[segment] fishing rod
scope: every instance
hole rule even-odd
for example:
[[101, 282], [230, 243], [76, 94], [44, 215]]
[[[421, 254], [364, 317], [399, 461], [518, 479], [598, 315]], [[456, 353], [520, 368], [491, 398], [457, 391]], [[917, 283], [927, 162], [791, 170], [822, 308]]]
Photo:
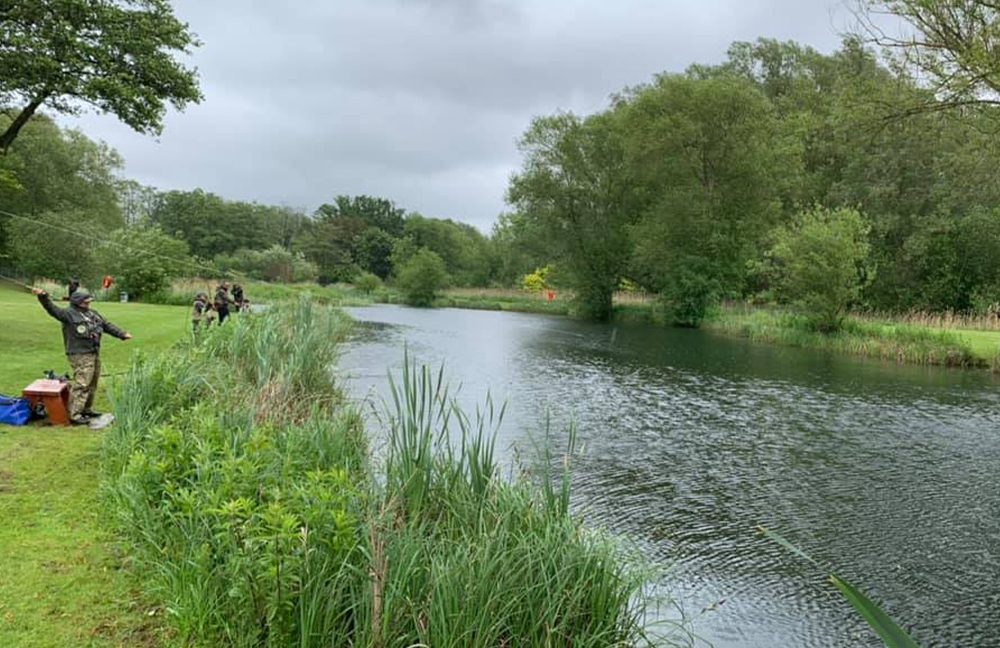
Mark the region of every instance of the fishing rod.
[[33, 287], [17, 279], [7, 276], [3, 274], [0, 274], [0, 280], [3, 280], [22, 288], [30, 292], [33, 290]]

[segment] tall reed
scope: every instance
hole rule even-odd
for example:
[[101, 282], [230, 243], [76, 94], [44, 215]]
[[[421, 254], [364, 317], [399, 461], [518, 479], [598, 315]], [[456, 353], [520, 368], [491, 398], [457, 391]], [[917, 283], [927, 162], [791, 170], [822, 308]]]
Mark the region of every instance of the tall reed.
[[935, 330], [913, 325], [876, 323], [859, 319], [848, 319], [840, 331], [831, 334], [816, 332], [807, 316], [778, 310], [745, 310], [726, 308], [705, 324], [706, 328], [747, 337], [752, 340], [808, 348], [812, 348], [905, 363], [967, 367], [988, 365], [988, 361], [975, 355], [969, 344], [954, 332], [947, 330]]
[[333, 370], [337, 343], [349, 326], [344, 316], [306, 299], [222, 326], [162, 357], [140, 359], [113, 392], [117, 419], [104, 444], [104, 488], [107, 511], [153, 596], [162, 602], [183, 643], [198, 645], [276, 646], [608, 646], [646, 643], [642, 571], [624, 555], [616, 541], [602, 532], [585, 530], [568, 510], [568, 476], [557, 497], [526, 479], [501, 480], [494, 458], [495, 432], [504, 412], [489, 402], [469, 416], [454, 404], [443, 376], [406, 361], [387, 420], [388, 454], [378, 474], [368, 454], [360, 417], [335, 388]]

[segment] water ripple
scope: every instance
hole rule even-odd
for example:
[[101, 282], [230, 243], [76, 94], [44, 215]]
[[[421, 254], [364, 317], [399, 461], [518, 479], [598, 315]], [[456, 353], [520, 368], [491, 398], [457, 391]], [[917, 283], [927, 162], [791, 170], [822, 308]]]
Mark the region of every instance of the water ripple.
[[[498, 447], [528, 447], [527, 431], [539, 431], [547, 411], [552, 418], [554, 444], [564, 444], [569, 423], [575, 424], [584, 452], [577, 458], [574, 475], [575, 505], [589, 523], [628, 535], [649, 559], [670, 569], [663, 585], [682, 605], [699, 635], [719, 646], [877, 646], [874, 636], [824, 581], [824, 574], [757, 534], [759, 524], [778, 530], [883, 603], [926, 646], [1000, 646], [1000, 399], [995, 384], [983, 375], [890, 366], [795, 350], [758, 347], [698, 332], [587, 324], [556, 318], [499, 313], [378, 308], [355, 311], [362, 320], [378, 322], [346, 350], [343, 366], [361, 376], [374, 367], [399, 366], [403, 341], [419, 360], [447, 365], [448, 373], [463, 386], [462, 398], [474, 404], [490, 389], [508, 401], [508, 421]], [[353, 380], [355, 393], [384, 390], [379, 378]]]

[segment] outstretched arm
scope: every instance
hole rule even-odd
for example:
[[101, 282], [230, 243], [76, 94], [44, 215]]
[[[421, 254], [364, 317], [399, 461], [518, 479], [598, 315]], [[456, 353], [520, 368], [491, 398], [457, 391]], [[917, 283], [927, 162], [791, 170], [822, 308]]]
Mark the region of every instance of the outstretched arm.
[[122, 340], [128, 340], [132, 338], [131, 334], [121, 329], [113, 324], [102, 318], [102, 324], [103, 330], [109, 334]]
[[66, 309], [59, 308], [53, 304], [47, 292], [38, 288], [33, 288], [32, 293], [36, 295], [40, 303], [49, 315], [62, 322], [69, 322], [69, 315]]

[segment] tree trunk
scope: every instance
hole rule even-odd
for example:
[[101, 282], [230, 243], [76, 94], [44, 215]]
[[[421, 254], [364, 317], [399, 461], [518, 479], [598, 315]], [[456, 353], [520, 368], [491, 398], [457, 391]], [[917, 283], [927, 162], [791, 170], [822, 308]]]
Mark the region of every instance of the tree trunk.
[[29, 104], [25, 106], [5, 131], [0, 136], [0, 155], [5, 155], [22, 128], [24, 126], [47, 97], [44, 94], [31, 100]]

